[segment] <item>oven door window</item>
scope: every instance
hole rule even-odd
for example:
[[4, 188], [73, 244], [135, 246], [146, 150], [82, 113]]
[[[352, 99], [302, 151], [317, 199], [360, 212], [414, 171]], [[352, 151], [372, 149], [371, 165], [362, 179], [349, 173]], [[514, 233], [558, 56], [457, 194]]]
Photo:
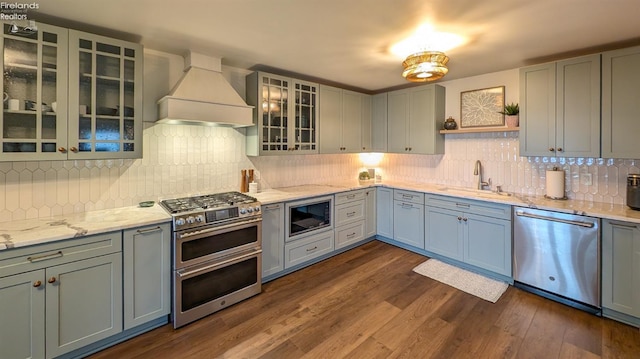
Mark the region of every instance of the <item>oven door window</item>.
[[254, 257], [244, 261], [211, 271], [200, 274], [191, 278], [182, 280], [180, 284], [182, 293], [181, 298], [181, 310], [184, 312], [254, 284], [258, 282], [257, 273], [258, 259]]
[[259, 226], [252, 226], [227, 232], [221, 233], [182, 242], [181, 247], [181, 260], [184, 262], [195, 259], [218, 253], [245, 245], [255, 243], [258, 237], [258, 230]]
[[290, 226], [289, 230], [290, 236], [307, 232], [331, 225], [330, 220], [330, 202], [322, 202], [318, 203], [293, 207], [290, 208]]

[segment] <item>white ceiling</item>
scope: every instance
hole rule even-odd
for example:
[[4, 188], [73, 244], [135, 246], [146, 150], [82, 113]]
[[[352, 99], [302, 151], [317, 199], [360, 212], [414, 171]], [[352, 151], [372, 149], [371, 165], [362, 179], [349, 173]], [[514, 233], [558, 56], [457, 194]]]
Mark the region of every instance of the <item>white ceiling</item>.
[[346, 85], [373, 92], [407, 84], [401, 76], [402, 60], [389, 53], [389, 47], [412, 34], [421, 23], [430, 22], [437, 31], [452, 32], [468, 38], [468, 43], [447, 52], [450, 57], [448, 80], [520, 67], [524, 65], [612, 48], [640, 44], [640, 7], [637, 0], [305, 0], [119, 0], [98, 1], [77, 0], [39, 1], [39, 10], [29, 12], [31, 18], [77, 28], [87, 24], [86, 29], [108, 33], [107, 29], [120, 31], [149, 48], [179, 54], [192, 50], [223, 58], [223, 64], [245, 68], [261, 65]]

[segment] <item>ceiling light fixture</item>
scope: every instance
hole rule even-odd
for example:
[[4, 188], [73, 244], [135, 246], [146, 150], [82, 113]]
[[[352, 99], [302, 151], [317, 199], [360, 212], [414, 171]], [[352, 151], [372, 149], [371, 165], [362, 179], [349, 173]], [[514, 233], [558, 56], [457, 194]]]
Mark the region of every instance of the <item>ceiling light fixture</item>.
[[448, 72], [447, 64], [449, 59], [443, 52], [435, 51], [423, 51], [408, 56], [402, 63], [404, 70], [402, 74], [403, 77], [412, 82], [425, 82], [438, 80], [445, 76]]

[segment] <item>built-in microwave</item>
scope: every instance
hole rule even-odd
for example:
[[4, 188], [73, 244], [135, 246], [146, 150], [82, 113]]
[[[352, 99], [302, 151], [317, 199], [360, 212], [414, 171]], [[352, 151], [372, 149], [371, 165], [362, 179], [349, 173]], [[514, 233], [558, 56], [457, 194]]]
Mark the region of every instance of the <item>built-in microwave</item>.
[[285, 207], [286, 241], [297, 239], [315, 233], [333, 229], [333, 196], [324, 196], [287, 203]]

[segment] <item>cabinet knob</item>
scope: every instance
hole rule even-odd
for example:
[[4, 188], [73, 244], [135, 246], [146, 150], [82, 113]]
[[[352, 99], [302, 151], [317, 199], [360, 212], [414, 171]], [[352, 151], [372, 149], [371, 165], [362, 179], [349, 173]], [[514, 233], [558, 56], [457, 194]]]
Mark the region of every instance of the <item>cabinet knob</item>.
[[77, 151], [79, 150], [75, 147], [70, 147], [69, 150], [75, 153], [79, 152]]
[[409, 151], [412, 151], [412, 147], [409, 147]]
[[363, 150], [366, 150], [366, 147], [362, 147]]
[[42, 282], [40, 281], [36, 281], [32, 284], [34, 285], [32, 286], [37, 288], [41, 286], [42, 284]]
[[404, 147], [406, 148], [403, 150], [408, 151], [408, 147]]
[[58, 151], [62, 153], [66, 153], [67, 151], [68, 150], [64, 147], [60, 147], [59, 146]]
[[467, 218], [463, 218], [463, 222], [464, 220], [465, 222], [469, 219]]
[[56, 282], [56, 278], [54, 277], [52, 277], [48, 279], [48, 283], [49, 283], [51, 284]]
[[557, 152], [562, 152], [563, 151], [562, 148], [558, 147], [560, 148], [557, 148]]
[[549, 148], [550, 153], [551, 152], [554, 152], [556, 150], [553, 148]]
[[458, 221], [462, 220], [462, 218], [463, 217], [459, 216], [457, 217]]

